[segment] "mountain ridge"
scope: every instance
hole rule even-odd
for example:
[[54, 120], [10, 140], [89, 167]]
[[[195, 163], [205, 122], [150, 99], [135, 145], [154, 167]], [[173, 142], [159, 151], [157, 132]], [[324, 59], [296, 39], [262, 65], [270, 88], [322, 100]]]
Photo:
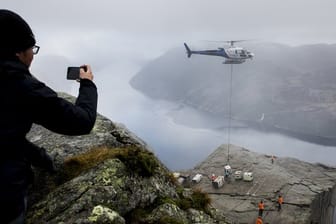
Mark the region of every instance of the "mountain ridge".
[[[319, 44], [294, 47], [270, 43], [266, 44], [260, 43], [258, 44], [249, 44], [247, 48], [256, 54], [255, 58], [240, 65], [233, 65], [232, 96], [232, 116], [236, 119], [255, 123], [264, 114], [263, 122], [266, 126], [284, 130], [290, 130], [299, 134], [324, 137], [336, 139], [336, 126], [332, 124], [336, 123], [336, 78], [335, 74], [336, 68], [336, 59], [333, 54], [336, 50], [336, 44]], [[151, 62], [135, 75], [130, 81], [132, 87], [150, 97], [156, 99], [163, 99], [188, 105], [213, 115], [221, 115], [228, 118], [228, 109], [230, 65], [222, 65], [224, 58], [216, 57], [209, 57], [196, 55], [188, 59], [185, 54], [183, 46], [171, 50]]]

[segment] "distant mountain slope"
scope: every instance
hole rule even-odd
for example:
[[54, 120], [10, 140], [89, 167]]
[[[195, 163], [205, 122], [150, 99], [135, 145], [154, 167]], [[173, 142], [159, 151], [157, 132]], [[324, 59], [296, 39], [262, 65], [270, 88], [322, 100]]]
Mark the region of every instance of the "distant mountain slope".
[[[324, 137], [336, 137], [336, 45], [319, 44], [294, 47], [271, 43], [260, 43], [244, 47], [255, 53], [255, 59], [240, 65], [233, 65], [232, 116], [237, 119], [252, 121], [257, 121], [264, 114], [264, 124], [295, 132]], [[200, 110], [209, 112], [218, 115], [228, 116], [228, 108], [230, 65], [221, 64], [224, 58], [198, 55], [192, 55], [189, 60], [186, 56], [182, 43], [180, 48], [173, 49], [147, 65], [130, 81], [132, 87], [153, 98], [164, 99], [190, 105]]]

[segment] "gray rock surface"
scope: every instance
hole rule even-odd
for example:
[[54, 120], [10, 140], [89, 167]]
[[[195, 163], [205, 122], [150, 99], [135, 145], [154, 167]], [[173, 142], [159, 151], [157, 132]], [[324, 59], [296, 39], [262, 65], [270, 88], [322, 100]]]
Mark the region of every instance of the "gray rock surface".
[[[290, 158], [276, 158], [273, 165], [271, 161], [271, 155], [264, 155], [258, 154], [237, 146], [230, 145], [229, 163], [233, 171], [240, 170], [244, 172], [253, 172], [254, 178], [253, 182], [248, 182], [241, 180], [236, 180], [232, 177], [227, 179], [223, 187], [218, 189], [213, 188], [210, 179], [210, 174], [224, 175], [224, 166], [228, 164], [228, 149], [227, 145], [222, 145], [205, 160], [194, 168], [188, 172], [193, 175], [199, 173], [203, 174], [203, 179], [193, 187], [199, 187], [210, 194], [212, 198], [212, 205], [223, 212], [233, 223], [254, 223], [258, 215], [258, 202], [264, 199], [265, 206], [264, 219], [264, 223], [291, 224], [316, 223], [331, 224], [336, 203], [336, 168], [329, 167], [319, 164], [312, 164]], [[284, 204], [280, 212], [277, 211], [277, 198], [280, 193], [284, 199]]]

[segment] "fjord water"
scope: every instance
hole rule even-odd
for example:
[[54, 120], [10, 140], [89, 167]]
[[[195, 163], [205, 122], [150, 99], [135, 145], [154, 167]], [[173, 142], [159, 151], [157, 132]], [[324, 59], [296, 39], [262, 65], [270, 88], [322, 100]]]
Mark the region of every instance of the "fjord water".
[[[109, 82], [101, 82], [97, 81], [100, 87], [99, 112], [113, 121], [118, 123], [122, 123], [134, 133], [146, 142], [165, 165], [172, 170], [188, 169], [193, 167], [202, 161], [220, 145], [228, 143], [228, 129], [219, 124], [216, 119], [208, 116], [190, 107], [177, 103], [151, 99], [136, 91], [129, 85], [127, 79], [121, 79], [116, 76], [110, 77]], [[263, 132], [232, 122], [232, 126], [237, 127], [230, 130], [230, 143], [236, 145], [243, 147], [256, 152], [283, 157], [293, 157], [302, 160], [315, 163], [321, 163], [329, 165], [336, 166], [336, 151], [335, 147], [316, 144], [304, 141], [280, 134]]]

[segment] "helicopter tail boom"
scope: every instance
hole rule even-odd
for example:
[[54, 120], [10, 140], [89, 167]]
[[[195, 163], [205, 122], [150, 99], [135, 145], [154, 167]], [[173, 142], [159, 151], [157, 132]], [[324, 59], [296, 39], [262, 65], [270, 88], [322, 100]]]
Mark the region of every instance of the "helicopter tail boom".
[[187, 55], [189, 59], [190, 58], [192, 54], [192, 52], [189, 47], [188, 47], [186, 43], [184, 43], [184, 45], [187, 51]]

